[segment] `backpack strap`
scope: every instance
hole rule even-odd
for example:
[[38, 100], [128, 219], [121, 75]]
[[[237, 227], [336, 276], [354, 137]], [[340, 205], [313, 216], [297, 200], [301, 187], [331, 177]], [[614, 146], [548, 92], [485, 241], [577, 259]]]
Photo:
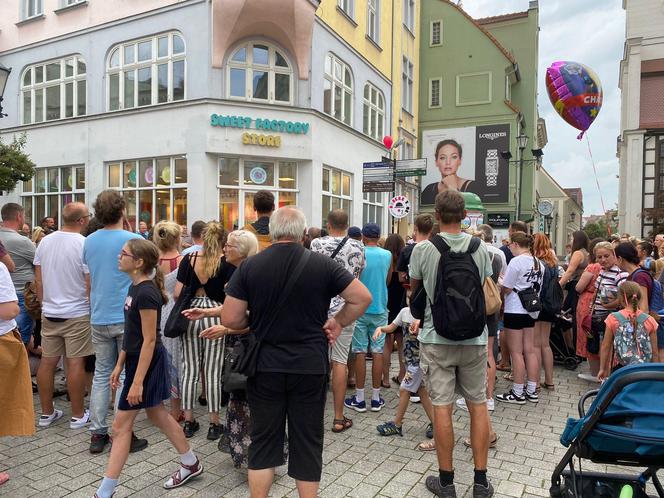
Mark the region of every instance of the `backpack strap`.
[[614, 317], [621, 324], [627, 321], [629, 320], [621, 314], [623, 313], [617, 312], [611, 312], [610, 315]]
[[477, 251], [481, 244], [481, 242], [479, 238], [473, 236], [469, 244], [468, 248], [467, 253], [472, 254]]
[[434, 235], [430, 240], [440, 253], [442, 257], [442, 255], [443, 255], [451, 249], [450, 247], [444, 239], [439, 235]]
[[638, 324], [644, 324], [645, 322], [650, 316], [649, 314], [643, 312], [639, 314], [636, 319]]

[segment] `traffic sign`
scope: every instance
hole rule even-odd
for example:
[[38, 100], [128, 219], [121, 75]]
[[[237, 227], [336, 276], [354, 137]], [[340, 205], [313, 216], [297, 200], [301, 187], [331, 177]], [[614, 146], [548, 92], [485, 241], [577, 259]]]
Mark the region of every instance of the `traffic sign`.
[[420, 159], [396, 160], [395, 173], [397, 177], [425, 176], [427, 171], [427, 158], [422, 158]]

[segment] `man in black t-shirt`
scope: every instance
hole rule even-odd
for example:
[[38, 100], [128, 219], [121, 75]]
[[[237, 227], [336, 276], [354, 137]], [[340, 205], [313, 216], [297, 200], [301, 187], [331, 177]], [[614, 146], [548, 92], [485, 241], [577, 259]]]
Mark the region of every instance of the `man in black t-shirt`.
[[[306, 226], [304, 214], [295, 207], [282, 207], [270, 217], [269, 230], [275, 243], [246, 261], [237, 269], [228, 285], [222, 313], [222, 323], [231, 329], [239, 330], [248, 327], [260, 342], [255, 376], [248, 379], [247, 392], [251, 416], [251, 444], [248, 451], [249, 483], [252, 493], [258, 496], [267, 496], [273, 480], [275, 467], [283, 464], [283, 449], [287, 413], [289, 428], [289, 475], [296, 480], [300, 496], [317, 496], [322, 467], [323, 421], [329, 368], [328, 343], [333, 343], [345, 327], [361, 316], [372, 300], [369, 291], [343, 267], [325, 255], [312, 253], [299, 274], [293, 274], [307, 250], [302, 247]], [[333, 317], [328, 319], [329, 300], [339, 294], [345, 301], [344, 307]], [[293, 275], [297, 277], [286, 297], [281, 295]]]

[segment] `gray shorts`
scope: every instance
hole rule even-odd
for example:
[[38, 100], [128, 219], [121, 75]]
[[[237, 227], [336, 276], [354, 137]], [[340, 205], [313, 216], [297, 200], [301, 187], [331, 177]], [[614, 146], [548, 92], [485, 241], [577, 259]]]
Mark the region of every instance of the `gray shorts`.
[[334, 343], [330, 348], [330, 360], [345, 365], [348, 361], [348, 357], [351, 346], [352, 339], [355, 326], [355, 322], [342, 329], [341, 333]]
[[457, 395], [461, 396], [471, 403], [477, 404], [484, 403], [486, 399], [487, 345], [469, 346], [444, 345], [420, 343], [420, 364], [425, 376], [427, 389], [433, 405], [444, 406], [454, 403]]

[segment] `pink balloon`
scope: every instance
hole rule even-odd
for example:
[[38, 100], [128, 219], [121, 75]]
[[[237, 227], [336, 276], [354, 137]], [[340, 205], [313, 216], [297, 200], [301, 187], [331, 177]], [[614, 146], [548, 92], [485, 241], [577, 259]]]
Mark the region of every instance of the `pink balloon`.
[[384, 146], [388, 149], [392, 149], [391, 148], [394, 142], [392, 137], [388, 135], [389, 136], [384, 136], [383, 141]]

